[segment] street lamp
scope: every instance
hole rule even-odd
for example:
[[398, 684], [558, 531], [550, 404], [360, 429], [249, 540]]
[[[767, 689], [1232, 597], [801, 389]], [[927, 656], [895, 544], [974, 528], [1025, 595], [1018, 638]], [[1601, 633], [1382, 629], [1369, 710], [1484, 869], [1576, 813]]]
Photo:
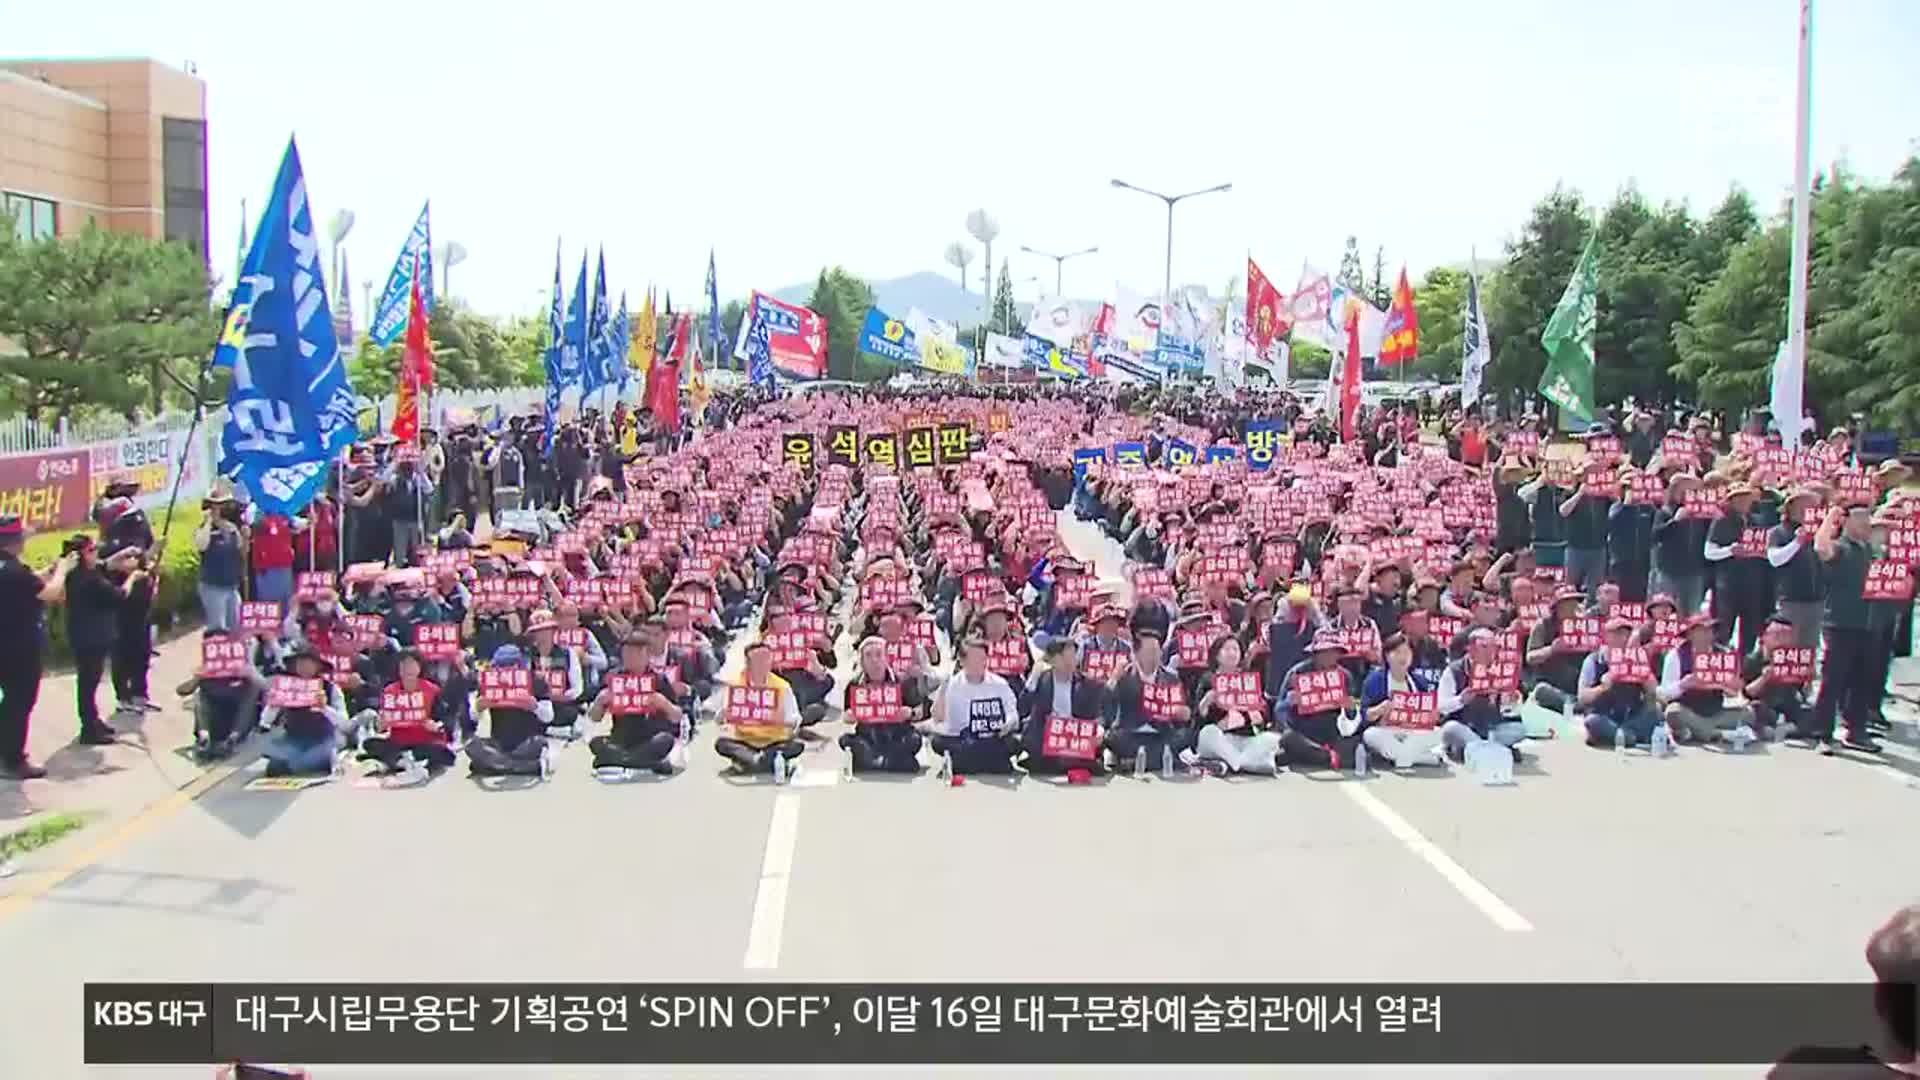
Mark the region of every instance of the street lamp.
[[983, 340], [984, 329], [991, 321], [992, 286], [991, 243], [999, 235], [1000, 227], [997, 221], [983, 209], [977, 209], [966, 215], [965, 224], [970, 235], [984, 246], [984, 273], [987, 284], [983, 285], [983, 306], [981, 323]]
[[440, 259], [442, 275], [438, 290], [444, 295], [451, 297], [450, 279], [452, 267], [466, 260], [469, 252], [458, 241], [449, 241], [441, 246]]
[[1110, 182], [1111, 186], [1136, 191], [1161, 200], [1167, 205], [1167, 233], [1160, 317], [1159, 324], [1156, 328], [1156, 360], [1161, 351], [1167, 314], [1166, 305], [1170, 303], [1171, 282], [1171, 252], [1174, 204], [1182, 200], [1210, 193], [1231, 191], [1232, 186], [1230, 182], [1203, 189], [1172, 196], [1131, 184], [1115, 177]]
[[1035, 249], [1023, 244], [1020, 249], [1022, 252], [1052, 259], [1056, 262], [1056, 297], [1062, 294], [1061, 280], [1062, 276], [1062, 266], [1065, 261], [1072, 258], [1097, 252], [1097, 246], [1065, 254], [1055, 254]]

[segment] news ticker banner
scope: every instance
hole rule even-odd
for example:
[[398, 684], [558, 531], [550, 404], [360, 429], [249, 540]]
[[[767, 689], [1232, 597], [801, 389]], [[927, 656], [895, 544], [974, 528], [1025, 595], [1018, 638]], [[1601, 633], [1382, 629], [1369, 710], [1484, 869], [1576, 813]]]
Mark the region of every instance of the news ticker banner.
[[[1876, 1041], [1876, 1009], [1891, 999], [1871, 985], [1849, 984], [635, 984], [88, 984], [85, 990], [85, 1062], [90, 1065], [207, 1064], [243, 1060], [392, 1065], [463, 1064], [1074, 1064], [1254, 1065], [1259, 1064], [1765, 1064], [1806, 1047], [1855, 1048]], [[1911, 986], [1900, 1008], [1914, 1009]]]

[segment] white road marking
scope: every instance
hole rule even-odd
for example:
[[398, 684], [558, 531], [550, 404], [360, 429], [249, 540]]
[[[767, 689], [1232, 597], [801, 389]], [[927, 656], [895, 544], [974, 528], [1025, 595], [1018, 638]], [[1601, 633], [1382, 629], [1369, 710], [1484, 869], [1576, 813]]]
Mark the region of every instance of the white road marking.
[[769, 970], [777, 968], [782, 938], [790, 874], [796, 845], [800, 800], [797, 795], [783, 792], [775, 798], [770, 818], [761, 875], [756, 896], [743, 965], [746, 969]]
[[1533, 925], [1424, 836], [1400, 815], [1359, 783], [1342, 783], [1340, 788], [1391, 834], [1438, 873], [1500, 929], [1511, 932], [1532, 932]]

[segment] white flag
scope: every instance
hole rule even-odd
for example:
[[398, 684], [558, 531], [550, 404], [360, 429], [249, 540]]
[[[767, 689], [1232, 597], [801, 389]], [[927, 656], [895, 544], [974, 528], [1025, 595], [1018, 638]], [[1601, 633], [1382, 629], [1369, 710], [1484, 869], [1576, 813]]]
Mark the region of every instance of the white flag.
[[987, 347], [983, 360], [985, 366], [1007, 369], [1019, 369], [1027, 366], [1022, 339], [1016, 337], [989, 332], [986, 339]]
[[1064, 348], [1072, 344], [1074, 339], [1085, 334], [1087, 329], [1087, 317], [1073, 301], [1055, 297], [1041, 299], [1033, 306], [1025, 333]]
[[1770, 408], [1776, 425], [1781, 434], [1783, 447], [1791, 451], [1797, 448], [1806, 425], [1803, 401], [1804, 369], [1790, 349], [1788, 341], [1781, 341], [1772, 369]]
[[1484, 372], [1491, 358], [1490, 345], [1484, 312], [1479, 295], [1477, 275], [1470, 275], [1463, 317], [1463, 359], [1461, 379], [1461, 402], [1463, 409], [1473, 404], [1479, 398]]

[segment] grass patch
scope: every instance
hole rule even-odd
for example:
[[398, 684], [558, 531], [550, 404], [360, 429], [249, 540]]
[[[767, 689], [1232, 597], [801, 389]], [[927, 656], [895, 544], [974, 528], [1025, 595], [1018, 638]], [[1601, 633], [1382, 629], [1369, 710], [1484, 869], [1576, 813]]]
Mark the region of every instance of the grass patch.
[[21, 856], [51, 844], [91, 823], [97, 815], [92, 812], [61, 812], [52, 814], [25, 828], [0, 837], [0, 862]]
[[[89, 524], [80, 527], [36, 532], [29, 537], [23, 547], [22, 561], [36, 570], [43, 570], [58, 560], [61, 546], [69, 537], [82, 533], [98, 536], [97, 528]], [[172, 529], [168, 536], [168, 554], [179, 560], [193, 555], [193, 535], [201, 523], [204, 513], [198, 498], [183, 499], [174, 507]], [[148, 512], [156, 540], [166, 530], [167, 516], [165, 507]]]

